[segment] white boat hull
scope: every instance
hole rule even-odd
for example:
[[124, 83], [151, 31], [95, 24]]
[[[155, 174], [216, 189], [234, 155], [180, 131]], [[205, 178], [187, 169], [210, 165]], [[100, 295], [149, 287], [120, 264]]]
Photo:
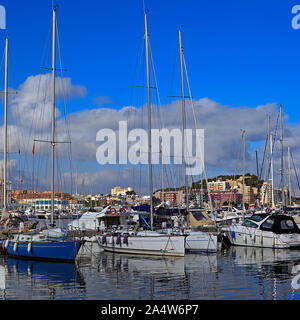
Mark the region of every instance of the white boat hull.
[[196, 232], [191, 232], [186, 238], [185, 249], [186, 247], [186, 252], [216, 252], [217, 250], [217, 236], [212, 234], [208, 232], [194, 231]]
[[120, 240], [118, 243], [118, 236], [106, 236], [106, 240], [103, 244], [103, 236], [98, 236], [98, 243], [101, 248], [105, 251], [119, 253], [139, 254], [146, 255], [174, 256], [184, 256], [185, 252], [185, 236], [175, 235], [158, 235], [150, 236], [152, 235], [142, 236], [128, 236], [124, 242], [124, 235], [120, 236]]
[[257, 229], [244, 227], [237, 225], [233, 225], [228, 228], [223, 228], [223, 231], [228, 238], [232, 245], [269, 248], [287, 248], [300, 247], [300, 235], [294, 233], [288, 234], [276, 234], [270, 231], [265, 231]]

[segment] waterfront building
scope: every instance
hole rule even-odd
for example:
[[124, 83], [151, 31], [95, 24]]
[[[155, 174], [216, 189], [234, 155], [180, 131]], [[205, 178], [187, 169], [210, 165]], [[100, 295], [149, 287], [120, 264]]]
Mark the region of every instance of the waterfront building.
[[230, 188], [230, 184], [226, 181], [217, 180], [217, 181], [208, 182], [207, 185], [208, 189], [210, 192], [215, 191], [222, 191], [229, 190]]
[[190, 192], [191, 198], [195, 200], [197, 205], [199, 206], [203, 205], [202, 206], [206, 203], [209, 203], [209, 199], [208, 192], [207, 190], [195, 189], [191, 189]]
[[[272, 185], [264, 182], [260, 190], [260, 204], [263, 205], [267, 206], [268, 205], [272, 205]], [[281, 190], [277, 189], [274, 188], [273, 195], [274, 193], [274, 203], [275, 205], [282, 202], [282, 194]], [[287, 188], [284, 189], [285, 194], [285, 198], [288, 199], [288, 192], [289, 192]]]
[[122, 188], [118, 186], [111, 189], [111, 196], [125, 196], [127, 192], [131, 193], [133, 192], [133, 188], [132, 187]]
[[[13, 193], [15, 203], [22, 205], [30, 206], [38, 210], [51, 210], [51, 191], [46, 191], [41, 193], [35, 190], [15, 190]], [[71, 195], [57, 191], [55, 191], [54, 204], [54, 210], [61, 210], [68, 206], [71, 198]]]
[[13, 190], [12, 193], [12, 198], [15, 203], [22, 203], [22, 200], [27, 199], [39, 198], [41, 194], [39, 191], [35, 190]]
[[172, 205], [173, 206], [180, 206], [184, 204], [185, 202], [185, 194], [183, 190], [159, 190], [154, 193], [154, 197], [158, 198], [160, 201], [166, 203], [166, 202], [170, 202]]
[[242, 194], [237, 191], [239, 190], [226, 190], [222, 191], [212, 191], [211, 194], [213, 203], [214, 201], [214, 206], [216, 207], [220, 207], [224, 205], [232, 204], [237, 205], [237, 206], [242, 204], [243, 198], [242, 199]]

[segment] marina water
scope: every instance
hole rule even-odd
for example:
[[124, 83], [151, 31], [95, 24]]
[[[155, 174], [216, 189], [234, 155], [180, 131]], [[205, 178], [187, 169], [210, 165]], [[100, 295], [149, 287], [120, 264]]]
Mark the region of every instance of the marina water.
[[155, 257], [108, 253], [101, 251], [97, 243], [86, 243], [81, 249], [75, 263], [61, 263], [34, 261], [16, 259], [5, 256], [0, 256], [0, 298], [4, 300], [138, 300], [228, 300], [236, 299], [249, 300], [299, 300], [300, 276], [300, 250], [277, 250], [262, 248], [240, 247], [231, 247], [214, 254], [187, 254], [183, 257]]

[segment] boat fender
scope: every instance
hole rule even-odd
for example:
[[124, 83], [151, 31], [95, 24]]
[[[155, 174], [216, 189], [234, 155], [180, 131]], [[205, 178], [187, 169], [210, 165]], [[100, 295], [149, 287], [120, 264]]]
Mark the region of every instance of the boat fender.
[[117, 212], [117, 210], [116, 209], [112, 207], [113, 208], [110, 208], [109, 212], [111, 215], [115, 215]]
[[231, 235], [232, 239], [235, 239], [235, 232], [233, 231], [232, 230]]
[[18, 243], [16, 241], [14, 244], [13, 251], [16, 252], [18, 247]]
[[128, 245], [128, 236], [129, 235], [125, 234], [123, 239], [123, 243]]
[[7, 238], [5, 241], [5, 246], [6, 250], [9, 244], [9, 240]]
[[119, 234], [117, 238], [116, 243], [117, 245], [121, 244], [121, 235]]
[[103, 235], [102, 238], [102, 244], [106, 244], [107, 242], [106, 235]]
[[32, 248], [32, 243], [30, 242], [28, 243], [27, 252], [30, 253]]

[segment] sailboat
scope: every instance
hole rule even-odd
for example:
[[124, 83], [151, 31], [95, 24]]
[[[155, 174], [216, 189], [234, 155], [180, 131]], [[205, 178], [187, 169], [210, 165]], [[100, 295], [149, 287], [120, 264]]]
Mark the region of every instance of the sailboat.
[[[244, 221], [240, 224], [233, 224], [230, 226], [226, 226], [222, 228], [223, 235], [229, 240], [232, 245], [238, 245], [243, 246], [271, 248], [278, 249], [300, 247], [300, 230], [292, 217], [285, 214], [257, 214], [242, 220]], [[281, 153], [281, 166], [282, 200], [282, 211], [284, 211], [285, 207], [284, 182], [283, 175], [284, 175], [283, 168], [283, 141], [282, 118], [282, 106], [280, 106], [280, 131]]]
[[[9, 238], [5, 240], [4, 245], [8, 253], [8, 255], [21, 258], [44, 260], [53, 260], [63, 262], [68, 261], [66, 262], [74, 261], [83, 241], [70, 239], [67, 232], [59, 228], [54, 228], [54, 165], [55, 143], [55, 87], [56, 65], [56, 9], [54, 6], [53, 11], [52, 50], [52, 83], [53, 87], [52, 98], [52, 136], [51, 145], [52, 147], [51, 162], [51, 221], [50, 228], [39, 232], [35, 231], [36, 230], [31, 231], [9, 234]], [[6, 68], [5, 97], [7, 96], [7, 76], [8, 44], [8, 39], [6, 39]], [[5, 110], [7, 106], [7, 98], [5, 98]]]
[[145, 36], [146, 52], [147, 74], [148, 120], [148, 151], [149, 173], [149, 183], [150, 205], [150, 226], [151, 230], [138, 231], [133, 235], [124, 232], [98, 236], [97, 240], [99, 245], [104, 251], [122, 253], [154, 255], [167, 256], [184, 256], [185, 252], [185, 235], [174, 235], [162, 234], [153, 230], [153, 198], [152, 175], [152, 164], [151, 159], [152, 155], [151, 150], [151, 113], [150, 90], [149, 54], [147, 12], [144, 13], [145, 25]]
[[[194, 253], [201, 252], [211, 252], [213, 253], [217, 251], [217, 234], [212, 232], [207, 231], [207, 232], [199, 230], [192, 229], [190, 226], [189, 205], [189, 198], [188, 177], [186, 173], [187, 163], [186, 159], [184, 159], [185, 169], [185, 192], [186, 202], [187, 222], [187, 226], [181, 228], [177, 233], [182, 234], [186, 236], [185, 247], [186, 252], [190, 252]], [[179, 49], [181, 84], [181, 93], [182, 109], [183, 129], [184, 135], [183, 148], [185, 151], [186, 138], [185, 134], [186, 128], [186, 116], [185, 103], [184, 80], [184, 74], [183, 70], [184, 58], [183, 53], [181, 31], [179, 28], [178, 33], [179, 45]], [[173, 234], [175, 230], [168, 230], [167, 232]]]

